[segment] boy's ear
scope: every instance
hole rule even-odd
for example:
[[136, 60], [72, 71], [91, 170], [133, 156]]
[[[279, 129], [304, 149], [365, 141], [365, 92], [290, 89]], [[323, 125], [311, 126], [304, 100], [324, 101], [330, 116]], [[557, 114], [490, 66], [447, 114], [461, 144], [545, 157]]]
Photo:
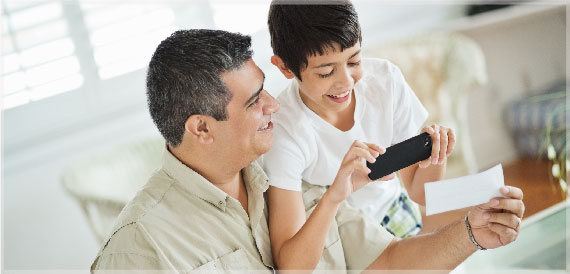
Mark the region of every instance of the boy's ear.
[[295, 75], [291, 70], [286, 67], [283, 61], [279, 56], [275, 55], [274, 54], [271, 58], [271, 63], [277, 67], [287, 79], [292, 79], [296, 76]]
[[203, 144], [209, 144], [213, 143], [214, 139], [211, 131], [210, 120], [212, 120], [207, 117], [202, 115], [194, 114], [187, 119], [185, 123], [185, 133], [189, 138], [197, 141]]

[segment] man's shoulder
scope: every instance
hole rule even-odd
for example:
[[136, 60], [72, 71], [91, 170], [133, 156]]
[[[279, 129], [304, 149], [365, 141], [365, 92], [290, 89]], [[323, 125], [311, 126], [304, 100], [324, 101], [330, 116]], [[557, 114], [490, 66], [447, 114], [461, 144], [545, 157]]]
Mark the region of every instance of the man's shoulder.
[[121, 256], [129, 256], [141, 258], [152, 258], [154, 252], [148, 241], [145, 242], [144, 231], [139, 224], [144, 220], [150, 218], [153, 214], [148, 213], [155, 210], [167, 192], [171, 189], [174, 182], [163, 170], [159, 170], [150, 177], [148, 181], [125, 206], [117, 218], [98, 255], [98, 260], [105, 257], [112, 260], [113, 254], [124, 254]]
[[173, 231], [164, 222], [177, 217], [177, 209], [174, 205], [183, 198], [186, 202], [184, 207], [189, 207], [199, 199], [193, 196], [187, 196], [181, 197], [176, 187], [176, 181], [162, 169], [151, 176], [148, 181], [125, 206], [117, 218], [113, 227], [98, 254], [92, 266], [92, 269], [164, 269], [170, 267], [160, 256], [161, 250], [169, 246], [156, 240], [167, 238]]
[[148, 212], [156, 208], [156, 207], [162, 200], [167, 192], [172, 190], [172, 187], [175, 182], [165, 171], [161, 169], [152, 175], [147, 182], [125, 206], [119, 215], [112, 230], [116, 231], [127, 224], [136, 223], [146, 216]]
[[113, 232], [106, 242], [97, 256], [91, 267], [91, 271], [99, 270], [134, 269], [160, 269], [164, 268], [157, 254], [156, 249], [152, 244], [152, 241], [148, 241], [143, 229], [139, 225], [136, 221], [124, 225]]

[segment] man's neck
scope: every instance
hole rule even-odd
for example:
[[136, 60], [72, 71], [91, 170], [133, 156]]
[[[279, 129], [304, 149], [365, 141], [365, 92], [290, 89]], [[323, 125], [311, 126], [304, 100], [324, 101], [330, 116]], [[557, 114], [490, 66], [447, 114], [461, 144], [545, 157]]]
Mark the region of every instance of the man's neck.
[[169, 145], [168, 147], [170, 152], [179, 160], [188, 167], [198, 173], [219, 189], [223, 191], [231, 197], [239, 201], [246, 212], [248, 212], [247, 205], [247, 191], [242, 177], [241, 168], [239, 167], [233, 167], [228, 163], [224, 163], [220, 161], [209, 161], [210, 157], [203, 155], [195, 151], [190, 152], [180, 148], [173, 148]]

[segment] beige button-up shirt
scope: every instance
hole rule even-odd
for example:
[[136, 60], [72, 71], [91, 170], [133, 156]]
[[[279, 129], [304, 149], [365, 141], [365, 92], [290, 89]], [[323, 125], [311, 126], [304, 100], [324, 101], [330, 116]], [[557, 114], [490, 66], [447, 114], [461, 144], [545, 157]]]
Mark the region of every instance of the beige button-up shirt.
[[104, 244], [91, 267], [92, 272], [99, 272], [103, 270], [132, 270], [137, 269], [172, 270], [176, 272], [188, 270], [209, 270], [220, 269], [243, 270], [263, 270], [272, 271], [273, 265], [267, 221], [267, 208], [265, 204], [263, 194], [268, 187], [267, 178], [262, 169], [254, 162], [241, 171], [247, 189], [249, 217], [238, 201], [216, 187], [199, 174], [186, 166], [166, 150], [164, 154], [163, 166], [123, 209], [110, 236]]

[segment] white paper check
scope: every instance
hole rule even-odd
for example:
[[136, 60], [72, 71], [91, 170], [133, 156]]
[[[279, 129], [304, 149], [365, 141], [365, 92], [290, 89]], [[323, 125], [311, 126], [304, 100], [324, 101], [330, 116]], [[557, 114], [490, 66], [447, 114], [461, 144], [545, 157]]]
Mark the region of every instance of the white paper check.
[[505, 197], [500, 193], [500, 189], [504, 184], [504, 180], [502, 166], [499, 164], [483, 172], [477, 174], [451, 179], [428, 183], [424, 184], [425, 189], [426, 209], [426, 215], [430, 215], [480, 204], [486, 203], [491, 199], [495, 197]]

